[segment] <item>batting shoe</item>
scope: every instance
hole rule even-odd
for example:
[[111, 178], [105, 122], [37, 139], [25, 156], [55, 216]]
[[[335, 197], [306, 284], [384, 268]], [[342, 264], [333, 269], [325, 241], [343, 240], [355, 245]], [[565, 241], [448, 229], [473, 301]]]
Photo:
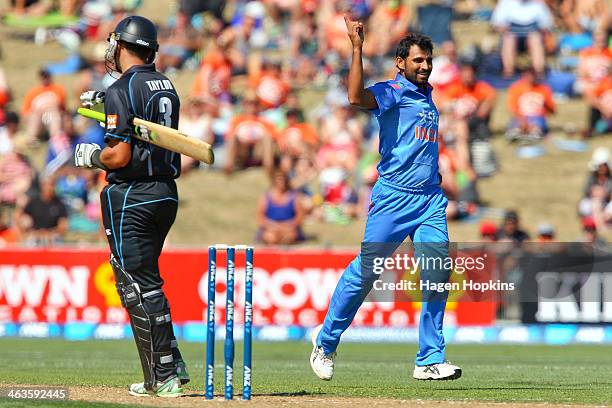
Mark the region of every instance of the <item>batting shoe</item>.
[[327, 381], [331, 380], [333, 376], [334, 366], [334, 360], [336, 356], [336, 352], [325, 354], [323, 347], [317, 345], [317, 337], [322, 328], [322, 324], [312, 330], [311, 339], [313, 346], [313, 350], [310, 357], [310, 365], [315, 374], [321, 379]]
[[129, 394], [133, 396], [142, 397], [156, 396], [160, 397], [169, 398], [179, 397], [183, 395], [183, 390], [181, 387], [181, 382], [178, 377], [174, 376], [164, 381], [157, 382], [155, 389], [151, 391], [149, 391], [145, 388], [144, 383], [139, 383], [131, 384], [129, 388]]
[[462, 374], [461, 368], [448, 362], [446, 359], [444, 362], [425, 366], [417, 366], [415, 365], [413, 373], [413, 378], [419, 380], [454, 380], [460, 378]]
[[176, 369], [177, 375], [181, 383], [181, 385], [183, 385], [187, 384], [190, 380], [189, 374], [188, 374], [185, 362], [182, 359], [177, 361], [176, 365]]

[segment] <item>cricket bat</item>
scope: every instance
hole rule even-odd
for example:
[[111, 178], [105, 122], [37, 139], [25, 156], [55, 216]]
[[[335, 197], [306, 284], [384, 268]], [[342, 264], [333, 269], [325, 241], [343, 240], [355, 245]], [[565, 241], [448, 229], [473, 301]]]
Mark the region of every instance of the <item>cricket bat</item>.
[[[208, 164], [214, 164], [214, 153], [211, 145], [198, 139], [191, 137], [174, 129], [155, 123], [138, 118], [133, 118], [133, 124], [137, 126], [144, 126], [148, 128], [148, 136], [137, 134], [133, 134], [136, 138], [174, 152], [183, 154]], [[106, 122], [106, 117], [104, 113], [85, 108], [78, 108], [77, 111], [82, 116], [96, 120], [100, 122]]]

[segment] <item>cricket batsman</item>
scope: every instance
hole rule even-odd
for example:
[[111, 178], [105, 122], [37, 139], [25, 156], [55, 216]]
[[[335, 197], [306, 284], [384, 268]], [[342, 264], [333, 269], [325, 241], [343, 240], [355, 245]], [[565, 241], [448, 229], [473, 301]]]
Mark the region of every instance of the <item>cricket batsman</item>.
[[91, 107], [103, 103], [106, 117], [104, 149], [94, 143], [80, 143], [75, 148], [75, 163], [78, 167], [102, 169], [106, 171], [107, 186], [102, 190], [100, 198], [104, 225], [111, 253], [110, 260], [121, 302], [128, 313], [145, 380], [129, 385], [128, 393], [134, 396], [178, 397], [183, 394], [182, 386], [190, 380], [173, 331], [169, 302], [164, 293], [158, 262], [165, 239], [177, 215], [178, 195], [175, 179], [180, 176], [181, 163], [180, 155], [135, 138], [135, 131], [142, 135], [149, 130], [141, 126], [136, 130], [130, 120], [135, 117], [178, 129], [180, 100], [172, 82], [156, 70], [154, 60], [158, 49], [157, 30], [153, 22], [141, 16], [128, 16], [119, 22], [108, 38], [109, 44], [106, 54], [107, 69], [121, 74], [120, 78], [105, 93], [89, 91], [81, 95], [82, 104]]
[[[362, 51], [364, 39], [363, 23], [344, 17], [353, 51], [348, 81], [348, 99], [352, 105], [368, 109], [377, 117], [380, 127], [380, 162], [378, 166], [379, 178], [372, 192], [371, 203], [360, 253], [346, 268], [335, 289], [323, 325], [317, 327], [312, 334], [313, 349], [310, 360], [312, 369], [321, 380], [332, 380], [336, 350], [342, 334], [350, 325], [378, 275], [372, 273], [373, 256], [389, 255], [409, 236], [414, 244], [416, 256], [447, 258], [449, 241], [445, 211], [448, 201], [440, 187], [440, 176], [438, 172], [438, 129], [439, 115], [432, 99], [432, 88], [428, 82], [432, 67], [432, 43], [430, 38], [410, 33], [397, 46], [395, 61], [398, 72], [395, 79], [378, 83], [364, 90]], [[453, 380], [461, 377], [461, 369], [445, 359], [445, 345], [442, 330], [447, 293], [435, 295], [424, 291], [419, 324], [419, 345], [412, 377], [419, 380]], [[422, 268], [420, 279], [447, 283], [451, 271]]]

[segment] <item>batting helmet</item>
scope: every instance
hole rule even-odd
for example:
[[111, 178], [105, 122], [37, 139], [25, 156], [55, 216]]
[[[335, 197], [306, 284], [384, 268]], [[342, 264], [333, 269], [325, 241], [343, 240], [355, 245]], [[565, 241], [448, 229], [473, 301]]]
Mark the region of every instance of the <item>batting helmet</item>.
[[151, 54], [146, 63], [152, 63], [159, 46], [157, 39], [157, 30], [153, 22], [141, 16], [130, 16], [121, 20], [109, 35], [109, 46], [106, 53], [106, 59], [107, 63], [114, 63], [114, 68], [120, 72], [122, 71], [118, 65], [116, 52], [117, 48], [117, 44], [121, 42], [130, 44], [150, 50]]
[[110, 35], [115, 36], [115, 40], [121, 42], [125, 42], [150, 49], [156, 52], [159, 47], [157, 40], [157, 30], [153, 22], [141, 16], [129, 16], [120, 21], [117, 25], [115, 29]]

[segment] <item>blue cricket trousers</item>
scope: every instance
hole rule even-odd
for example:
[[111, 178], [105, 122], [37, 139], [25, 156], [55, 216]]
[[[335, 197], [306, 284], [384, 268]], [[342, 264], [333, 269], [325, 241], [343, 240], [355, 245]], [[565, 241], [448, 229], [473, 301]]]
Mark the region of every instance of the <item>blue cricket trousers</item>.
[[[448, 232], [445, 212], [448, 201], [438, 185], [416, 190], [399, 190], [380, 179], [374, 187], [372, 194], [372, 206], [369, 213], [361, 252], [347, 267], [341, 277], [332, 296], [323, 327], [317, 339], [317, 344], [323, 347], [326, 354], [336, 350], [342, 334], [350, 325], [378, 275], [372, 274], [365, 276], [364, 259], [371, 259], [371, 255], [364, 254], [364, 248], [368, 248], [368, 243], [389, 243], [393, 250], [409, 236], [415, 247], [415, 256], [440, 257], [446, 258], [448, 254]], [[444, 362], [445, 358], [445, 346], [442, 329], [447, 294], [443, 294], [428, 302], [423, 298], [419, 327], [419, 350], [416, 356], [416, 365], [421, 366]], [[448, 282], [450, 271], [422, 269], [420, 279], [438, 282]], [[432, 243], [436, 245], [418, 245], [422, 243]]]

